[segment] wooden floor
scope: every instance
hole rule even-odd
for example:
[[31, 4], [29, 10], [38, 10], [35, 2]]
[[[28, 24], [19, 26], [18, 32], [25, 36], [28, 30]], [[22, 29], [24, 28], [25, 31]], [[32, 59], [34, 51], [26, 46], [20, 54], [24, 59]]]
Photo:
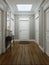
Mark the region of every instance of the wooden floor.
[[42, 52], [36, 43], [32, 42], [15, 42], [13, 48], [9, 49], [8, 49], [6, 53], [0, 56], [0, 65], [37, 65], [35, 64], [40, 65], [49, 65], [49, 58], [46, 54]]

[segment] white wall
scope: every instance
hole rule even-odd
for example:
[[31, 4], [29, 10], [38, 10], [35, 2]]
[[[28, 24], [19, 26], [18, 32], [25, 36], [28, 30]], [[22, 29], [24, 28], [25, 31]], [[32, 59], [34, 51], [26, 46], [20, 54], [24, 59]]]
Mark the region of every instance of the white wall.
[[35, 39], [38, 45], [39, 45], [39, 15], [38, 11], [35, 15]]
[[[7, 13], [7, 5], [2, 1], [4, 0], [0, 0], [0, 8], [2, 12], [1, 21], [0, 22], [1, 28], [0, 33], [1, 31], [0, 42], [0, 46], [1, 44], [0, 49], [0, 54], [4, 53], [6, 49], [5, 46], [5, 35], [6, 31], [5, 33], [6, 28], [5, 30], [6, 26], [7, 18], [6, 20], [7, 16], [6, 17]], [[2, 38], [1, 39], [1, 37], [2, 37]]]
[[13, 36], [14, 34], [14, 15], [11, 11], [11, 26], [10, 26], [12, 33]]
[[49, 8], [45, 13], [46, 18], [45, 16], [46, 20], [46, 52], [48, 56], [49, 54]]
[[33, 15], [31, 16], [30, 17], [30, 40], [34, 40], [35, 38], [35, 16]]
[[44, 24], [43, 21], [44, 23], [43, 18], [43, 8], [41, 7], [39, 14], [39, 43], [42, 48], [43, 48], [43, 40], [44, 42], [43, 37], [44, 32], [43, 27], [44, 29], [43, 24]]
[[[30, 21], [29, 22], [30, 25], [29, 26], [30, 31], [29, 32], [29, 39], [31, 40], [35, 39], [35, 22], [34, 15], [30, 16], [25, 15], [28, 17], [29, 17]], [[21, 17], [23, 16], [21, 16], [15, 15], [15, 39], [19, 40], [19, 27], [18, 18]]]
[[43, 23], [44, 21], [43, 25], [44, 29], [43, 27], [44, 33], [44, 38], [43, 36], [44, 43], [44, 47], [43, 45], [44, 49], [44, 51], [49, 57], [49, 0], [47, 0], [43, 3], [42, 8], [43, 6], [44, 15], [43, 13], [44, 17], [43, 20], [44, 18]]
[[15, 21], [14, 22], [14, 29], [15, 37], [14, 35], [16, 41], [17, 40], [19, 39], [19, 31], [18, 20], [18, 16], [16, 14], [14, 17]]
[[35, 15], [35, 29], [36, 35], [35, 33], [36, 36], [35, 37], [38, 44], [42, 51], [44, 51], [44, 14], [43, 7], [40, 7], [40, 8], [36, 14]]
[[2, 11], [0, 9], [0, 55], [2, 52], [2, 43], [1, 45], [2, 41], [2, 18], [1, 20], [2, 16]]
[[13, 12], [8, 10], [7, 13], [7, 23], [6, 32], [6, 36], [11, 35], [9, 33], [11, 32], [12, 35], [14, 35], [14, 14], [12, 13]]
[[[40, 6], [39, 11], [39, 24], [38, 22], [39, 26], [39, 46], [42, 50], [43, 51], [49, 56], [49, 1], [47, 0]], [[37, 24], [37, 20], [35, 18], [36, 23], [35, 23], [35, 27], [36, 27], [38, 26], [36, 24]], [[36, 30], [37, 28], [34, 29]], [[36, 35], [37, 35], [37, 34], [36, 33]], [[36, 38], [36, 37], [35, 36], [35, 38]]]

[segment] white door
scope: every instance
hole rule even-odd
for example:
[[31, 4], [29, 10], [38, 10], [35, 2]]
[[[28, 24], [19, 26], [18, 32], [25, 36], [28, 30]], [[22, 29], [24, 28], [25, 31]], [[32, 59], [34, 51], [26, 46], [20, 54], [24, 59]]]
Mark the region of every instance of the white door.
[[49, 8], [46, 12], [46, 52], [49, 57]]
[[19, 20], [19, 40], [24, 41], [30, 40], [29, 39], [29, 21], [25, 20], [21, 20], [20, 22]]

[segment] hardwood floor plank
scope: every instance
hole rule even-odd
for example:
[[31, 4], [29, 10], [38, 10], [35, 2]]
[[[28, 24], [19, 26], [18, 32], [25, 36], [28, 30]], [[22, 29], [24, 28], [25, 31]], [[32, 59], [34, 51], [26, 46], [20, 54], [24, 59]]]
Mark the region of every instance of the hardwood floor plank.
[[8, 65], [6, 64], [11, 65], [37, 65], [35, 64], [40, 65], [49, 65], [49, 58], [46, 54], [41, 51], [41, 50], [35, 42], [29, 42], [25, 41], [27, 42], [15, 42], [12, 48], [11, 49], [9, 48], [5, 54], [1, 55], [0, 56], [0, 65]]

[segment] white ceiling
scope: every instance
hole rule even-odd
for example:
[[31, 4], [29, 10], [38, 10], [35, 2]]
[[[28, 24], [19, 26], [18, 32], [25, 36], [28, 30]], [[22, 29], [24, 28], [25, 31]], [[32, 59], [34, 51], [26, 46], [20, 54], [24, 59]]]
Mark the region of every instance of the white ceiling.
[[[21, 13], [19, 12], [18, 11], [16, 5], [17, 4], [32, 4], [32, 12], [33, 12], [38, 9], [43, 0], [6, 0], [8, 4], [15, 13]], [[28, 13], [30, 13], [29, 11]]]

